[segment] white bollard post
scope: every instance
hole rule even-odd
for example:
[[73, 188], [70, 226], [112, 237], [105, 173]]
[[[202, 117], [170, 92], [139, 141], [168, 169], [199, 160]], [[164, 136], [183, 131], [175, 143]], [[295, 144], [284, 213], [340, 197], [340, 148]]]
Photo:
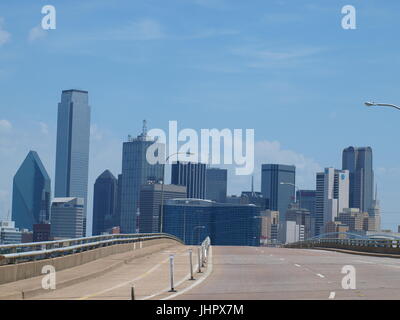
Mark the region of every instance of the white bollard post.
[[198, 247], [198, 273], [202, 273], [201, 268], [201, 247]]
[[202, 257], [201, 262], [203, 269], [205, 266], [205, 250], [204, 246], [200, 247], [202, 248]]
[[195, 280], [193, 276], [193, 268], [192, 255], [192, 251], [194, 250], [190, 249], [189, 250], [190, 267], [190, 274], [191, 276], [189, 280]]
[[134, 287], [133, 285], [131, 288], [131, 300], [135, 300], [135, 296]]
[[171, 290], [170, 288], [169, 292], [176, 292], [175, 288], [174, 287], [174, 255], [170, 255], [170, 274]]

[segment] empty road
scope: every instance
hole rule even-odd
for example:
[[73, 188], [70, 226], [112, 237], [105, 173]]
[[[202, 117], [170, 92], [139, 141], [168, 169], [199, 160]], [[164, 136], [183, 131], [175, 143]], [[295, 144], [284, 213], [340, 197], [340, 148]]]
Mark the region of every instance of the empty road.
[[[144, 257], [131, 259], [132, 252], [111, 256], [83, 265], [58, 272], [57, 281], [76, 278], [86, 274], [89, 275], [70, 285], [42, 292], [33, 296], [25, 295], [25, 299], [40, 299], [105, 300], [112, 299], [125, 300], [130, 299], [131, 287], [135, 286], [135, 299], [216, 300], [281, 299], [400, 299], [400, 259], [373, 257], [318, 250], [253, 247], [211, 247], [208, 267], [201, 274], [195, 273], [196, 281], [189, 281], [189, 264], [188, 247], [176, 245]], [[19, 299], [20, 292], [39, 287], [43, 277], [37, 277], [0, 286], [0, 300], [13, 293], [13, 299]], [[340, 273], [345, 265], [355, 266], [356, 274], [356, 289], [342, 289], [342, 279], [347, 275]], [[176, 293], [168, 293], [169, 285], [169, 257], [172, 253], [175, 257], [175, 283]], [[91, 276], [97, 270], [119, 262], [124, 262], [113, 269], [99, 275]], [[193, 262], [197, 270], [197, 256], [194, 249]]]
[[[237, 247], [213, 247], [212, 268], [212, 273], [203, 283], [189, 291], [174, 298], [191, 300], [202, 299], [212, 300], [219, 299], [241, 300], [246, 299], [363, 299], [400, 299], [400, 259], [373, 257], [318, 250], [275, 248]], [[347, 275], [340, 272], [345, 265], [355, 266], [356, 274], [356, 289], [342, 289], [342, 279]]]

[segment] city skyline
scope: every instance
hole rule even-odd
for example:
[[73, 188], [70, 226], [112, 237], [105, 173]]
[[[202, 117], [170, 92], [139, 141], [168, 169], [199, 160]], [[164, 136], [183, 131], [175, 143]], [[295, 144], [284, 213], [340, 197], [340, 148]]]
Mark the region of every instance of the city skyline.
[[[278, 188], [285, 188], [289, 187], [290, 188], [299, 190], [299, 189], [295, 183], [296, 175], [296, 166], [291, 166], [279, 164], [262, 164], [262, 170], [263, 172], [268, 168], [273, 171], [273, 170], [282, 171], [289, 170], [293, 173], [290, 177], [288, 176], [283, 177], [279, 178], [279, 175], [274, 176], [273, 174], [275, 181], [270, 183], [278, 183]], [[126, 148], [128, 144], [135, 144], [134, 142], [141, 144], [142, 143], [147, 143], [146, 146], [148, 146], [152, 144], [157, 142], [152, 139], [152, 137], [148, 136], [147, 135], [147, 125], [145, 119], [143, 122], [142, 133], [137, 136], [139, 137], [135, 138], [132, 138], [130, 134], [128, 137], [128, 141], [123, 142], [123, 144]], [[371, 155], [371, 160], [372, 158], [372, 149], [369, 147], [351, 147], [353, 146], [343, 149], [343, 158], [342, 160], [343, 164], [341, 165], [345, 166], [345, 155], [349, 150], [352, 151], [356, 150], [356, 151], [360, 150], [362, 151], [367, 150]], [[342, 205], [338, 209], [337, 205], [333, 205], [333, 206], [328, 204], [329, 210], [334, 210], [337, 214], [341, 212], [343, 208], [351, 208], [350, 201], [351, 200], [347, 199], [348, 204]], [[326, 206], [328, 205], [324, 204], [323, 213], [324, 218], [323, 222], [324, 221], [323, 225], [321, 225], [322, 220], [318, 226], [317, 227], [318, 222], [316, 225], [316, 229], [317, 231], [319, 227], [324, 227], [327, 222], [333, 220], [332, 213], [330, 213], [331, 218], [327, 218]], [[155, 182], [163, 179], [160, 175], [162, 171], [163, 170], [156, 170], [155, 168], [150, 170], [153, 173], [157, 174], [158, 171], [158, 177], [154, 176], [154, 174], [150, 178], [144, 179], [147, 181], [154, 181]], [[148, 147], [140, 148], [142, 147], [138, 147], [133, 148], [140, 153], [135, 152], [135, 157], [138, 157], [143, 160], [142, 158], [145, 157], [145, 152], [147, 148]], [[90, 233], [93, 227], [94, 211], [93, 211], [89, 213], [91, 217], [88, 222], [87, 228], [89, 228], [89, 230], [85, 229], [86, 230]], [[343, 171], [330, 167], [325, 169], [325, 172], [332, 170], [335, 171], [335, 176], [337, 171], [338, 173], [345, 172], [347, 176], [348, 174], [348, 170]], [[315, 188], [314, 188], [317, 192], [318, 195], [318, 175], [323, 174], [318, 172], [317, 172], [315, 173], [316, 181]], [[291, 201], [293, 204], [295, 200], [294, 194], [295, 192], [293, 191], [291, 196], [287, 201], [290, 206]], [[125, 157], [128, 153], [133, 153], [131, 152], [123, 151], [122, 159], [122, 163], [132, 161], [130, 160], [124, 159], [124, 155], [125, 153]], [[174, 166], [176, 167], [179, 162], [171, 165], [171, 181], [173, 178]], [[142, 174], [146, 170], [143, 171], [143, 166], [141, 166], [134, 168], [133, 167], [129, 170], [141, 170]], [[272, 207], [270, 207], [270, 209], [275, 210], [278, 208], [275, 208], [278, 203], [277, 200], [273, 203], [272, 202]], [[349, 190], [344, 193], [346, 193], [346, 197], [350, 198], [351, 196], [351, 189], [347, 186]], [[318, 215], [318, 200], [317, 199], [316, 208], [316, 215]], [[64, 90], [63, 93], [64, 95], [64, 92], [73, 92], [77, 90], [72, 89], [74, 90]], [[292, 186], [280, 186], [283, 184], [287, 184], [292, 182]], [[215, 167], [210, 167], [211, 170], [215, 169], [218, 170], [225, 170]], [[122, 226], [123, 222], [120, 216], [119, 217], [119, 222]], [[279, 211], [283, 211], [282, 217], [284, 217], [286, 213], [284, 209]], [[328, 180], [333, 184], [333, 176]], [[286, 201], [284, 205], [280, 204], [281, 208], [286, 207]], [[112, 175], [112, 173], [107, 169], [105, 169], [105, 172], [107, 172]], [[254, 176], [252, 176], [252, 189], [253, 187], [253, 182]], [[369, 208], [368, 210], [360, 211], [362, 212], [366, 212], [370, 211]], [[138, 205], [137, 208], [136, 213], [140, 210]], [[85, 92], [85, 94], [89, 94], [88, 93], [87, 91], [79, 91], [81, 92]], [[122, 176], [122, 174], [118, 174], [119, 178], [123, 177]], [[116, 199], [115, 199], [118, 203], [117, 196], [118, 195], [115, 195]], [[117, 221], [112, 225], [118, 225]], [[204, 167], [205, 171], [205, 164], [200, 164]], [[331, 193], [333, 192], [333, 188], [332, 190], [327, 192]], [[329, 195], [326, 195], [325, 198], [329, 198]], [[156, 165], [156, 167], [160, 166], [160, 169], [162, 165]], [[340, 179], [335, 177], [335, 181]], [[153, 166], [148, 164], [149, 168]], [[263, 179], [263, 175], [261, 175], [261, 180]], [[260, 190], [263, 190], [262, 184]], [[321, 209], [319, 214], [321, 215], [322, 212]], [[137, 221], [135, 217], [135, 226]], [[296, 201], [300, 201], [296, 197]], [[379, 199], [372, 199], [374, 200], [378, 200], [380, 203]], [[119, 216], [122, 213], [118, 212]], [[86, 225], [86, 218], [85, 221], [84, 225]], [[370, 163], [372, 166], [372, 159]], [[137, 230], [137, 226], [136, 225], [135, 230]], [[318, 230], [316, 234], [320, 233]], [[145, 182], [143, 183], [142, 181], [142, 185], [146, 183]], [[144, 181], [142, 177], [140, 179]], [[58, 198], [55, 195], [54, 198]], [[268, 199], [269, 202], [272, 199]], [[121, 199], [119, 203], [120, 205], [121, 203]], [[130, 214], [131, 217], [134, 214]], [[37, 153], [34, 151], [30, 151], [32, 152]], [[373, 210], [372, 206], [370, 209]], [[205, 185], [205, 180], [204, 182], [204, 187]], [[266, 192], [264, 189], [264, 194]], [[349, 185], [349, 182], [346, 184]], [[122, 179], [121, 179], [121, 183], [122, 183]], [[229, 182], [227, 185], [229, 186]], [[140, 191], [140, 187], [138, 190]], [[242, 193], [244, 192], [242, 189]], [[260, 194], [263, 192], [259, 192]], [[136, 214], [134, 215], [136, 218]], [[133, 232], [135, 231], [131, 231], [129, 232]], [[322, 192], [326, 192], [326, 189], [325, 191]], [[165, 175], [168, 176], [168, 174]], [[132, 176], [131, 179], [132, 181]], [[94, 186], [95, 188], [95, 183]], [[266, 187], [263, 188], [265, 189]], [[134, 200], [137, 201], [139, 200]]]
[[[167, 120], [176, 119], [185, 127], [254, 128], [256, 133], [256, 156], [255, 189], [259, 191], [261, 163], [296, 164], [298, 185], [302, 189], [315, 189], [315, 173], [326, 167], [341, 168], [341, 150], [347, 146], [371, 146], [374, 151], [375, 177], [380, 191], [382, 227], [396, 230], [399, 223], [398, 194], [397, 182], [400, 177], [400, 152], [394, 149], [398, 116], [394, 110], [367, 110], [362, 106], [365, 100], [399, 101], [394, 72], [385, 72], [397, 68], [396, 50], [378, 51], [379, 46], [392, 41], [389, 31], [398, 28], [396, 14], [400, 7], [398, 3], [386, 4], [385, 9], [376, 3], [358, 3], [358, 30], [346, 31], [340, 28], [340, 8], [334, 3], [323, 7], [315, 0], [305, 7], [300, 3], [288, 5], [285, 1], [272, 1], [268, 6], [257, 0], [257, 12], [240, 4], [208, 6], [193, 2], [185, 5], [176, 0], [167, 5], [135, 3], [136, 9], [126, 0], [120, 9], [110, 4], [97, 5], [92, 1], [82, 4], [73, 0], [74, 5], [57, 3], [59, 22], [57, 30], [29, 37], [29, 32], [38, 25], [41, 17], [38, 5], [23, 0], [26, 9], [22, 16], [9, 13], [18, 11], [17, 4], [1, 4], [1, 28], [10, 34], [9, 40], [1, 44], [2, 62], [0, 81], [4, 91], [0, 121], [0, 147], [3, 164], [0, 186], [0, 213], [5, 217], [11, 207], [12, 191], [10, 185], [18, 165], [29, 150], [37, 150], [53, 182], [56, 120], [55, 106], [61, 89], [78, 88], [90, 91], [93, 110], [88, 206], [91, 213], [94, 178], [107, 168], [115, 174], [121, 172], [121, 142], [128, 133], [140, 132], [140, 119], [148, 119], [152, 127], [167, 128]], [[249, 188], [251, 177], [236, 177], [228, 170], [228, 194], [237, 194]], [[191, 12], [200, 10], [199, 15], [191, 21], [180, 22], [167, 6], [171, 6], [178, 11], [183, 7]], [[69, 23], [77, 12], [82, 17], [73, 28]], [[368, 75], [376, 75], [377, 81], [370, 81], [364, 68], [368, 62]], [[84, 17], [89, 11], [93, 21], [89, 24]], [[15, 95], [16, 88], [22, 88], [25, 94]], [[159, 12], [169, 10], [168, 18]], [[371, 47], [371, 39], [378, 45]], [[307, 38], [297, 37], [307, 33]]]

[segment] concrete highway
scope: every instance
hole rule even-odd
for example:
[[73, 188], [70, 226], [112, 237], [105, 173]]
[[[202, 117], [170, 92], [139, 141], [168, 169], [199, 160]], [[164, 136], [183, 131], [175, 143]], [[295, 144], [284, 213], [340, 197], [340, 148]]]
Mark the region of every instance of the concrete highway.
[[[400, 259], [365, 256], [341, 253], [331, 251], [275, 248], [235, 247], [213, 247], [212, 273], [203, 283], [189, 291], [174, 298], [191, 300], [200, 299], [228, 299], [232, 300], [241, 299], [358, 299], [400, 299]], [[356, 290], [342, 288], [342, 279], [347, 275], [341, 273], [344, 265], [353, 265], [356, 271]]]
[[[135, 286], [135, 299], [144, 299], [232, 300], [259, 299], [400, 299], [400, 259], [365, 256], [318, 250], [253, 247], [211, 247], [208, 266], [199, 274], [195, 272], [196, 281], [189, 281], [189, 264], [188, 247], [177, 245], [141, 258], [129, 259], [130, 252], [105, 258], [87, 264], [58, 272], [56, 278], [60, 280], [87, 274], [85, 279], [74, 284], [37, 294], [31, 297], [25, 295], [25, 299], [70, 299], [74, 300], [123, 299], [130, 299], [131, 286]], [[0, 286], [0, 299], [11, 292], [17, 293], [40, 285], [42, 277], [37, 277]], [[342, 289], [342, 280], [345, 275], [340, 272], [345, 265], [355, 266], [356, 274], [356, 289]], [[168, 259], [170, 254], [175, 254], [175, 283], [176, 293], [169, 293], [169, 268]], [[95, 277], [89, 275], [97, 268], [117, 261], [126, 261], [123, 265]], [[194, 268], [197, 269], [197, 255], [193, 254]]]

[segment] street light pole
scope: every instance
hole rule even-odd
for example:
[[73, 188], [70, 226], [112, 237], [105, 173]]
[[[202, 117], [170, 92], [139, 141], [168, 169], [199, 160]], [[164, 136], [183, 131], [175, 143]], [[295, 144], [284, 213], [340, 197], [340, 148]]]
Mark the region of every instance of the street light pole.
[[392, 104], [384, 103], [368, 102], [364, 102], [365, 106], [369, 107], [378, 106], [386, 107], [390, 107], [400, 110], [400, 106], [399, 106]]

